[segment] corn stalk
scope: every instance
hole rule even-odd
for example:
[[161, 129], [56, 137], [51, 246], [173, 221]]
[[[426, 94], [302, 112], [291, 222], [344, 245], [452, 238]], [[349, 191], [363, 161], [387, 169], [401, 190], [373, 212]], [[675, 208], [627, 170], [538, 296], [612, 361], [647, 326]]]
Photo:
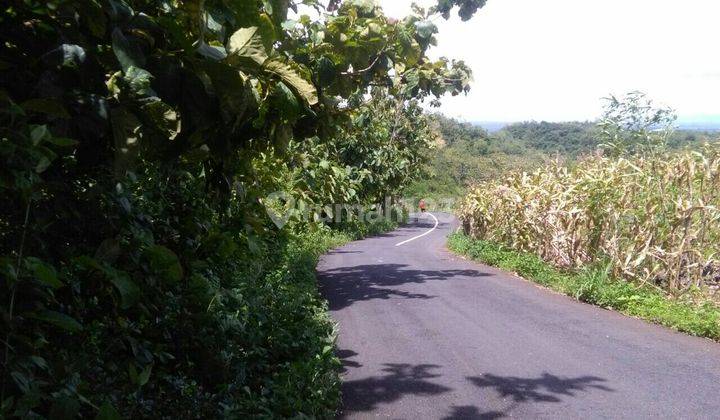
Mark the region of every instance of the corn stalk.
[[475, 238], [495, 241], [522, 251], [531, 252], [560, 267], [580, 268], [601, 260], [609, 260], [614, 276], [635, 282], [654, 284], [675, 295], [696, 288], [709, 292], [717, 288], [720, 266], [716, 259], [720, 233], [720, 145], [706, 145], [702, 152], [661, 153], [621, 157], [594, 156], [583, 159], [570, 168], [555, 161], [531, 174], [516, 174], [501, 182], [485, 182], [472, 187], [460, 208], [460, 216], [467, 234]]

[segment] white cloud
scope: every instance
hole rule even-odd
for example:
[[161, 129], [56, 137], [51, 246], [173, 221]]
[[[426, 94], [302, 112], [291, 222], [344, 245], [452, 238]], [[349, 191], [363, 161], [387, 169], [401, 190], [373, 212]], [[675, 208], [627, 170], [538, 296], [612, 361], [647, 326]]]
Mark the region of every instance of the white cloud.
[[[683, 119], [703, 115], [720, 115], [720, 57], [716, 48], [720, 33], [720, 2], [713, 0], [490, 0], [469, 22], [461, 22], [456, 16], [449, 21], [439, 20], [438, 46], [430, 50], [430, 55], [462, 59], [473, 69], [475, 79], [471, 93], [467, 97], [444, 98], [441, 112], [473, 121], [551, 120], [592, 119], [600, 115], [603, 97], [640, 89], [658, 101], [676, 109]], [[411, 0], [381, 0], [387, 14], [400, 17], [409, 13]], [[431, 4], [431, 0], [423, 0], [418, 3]]]

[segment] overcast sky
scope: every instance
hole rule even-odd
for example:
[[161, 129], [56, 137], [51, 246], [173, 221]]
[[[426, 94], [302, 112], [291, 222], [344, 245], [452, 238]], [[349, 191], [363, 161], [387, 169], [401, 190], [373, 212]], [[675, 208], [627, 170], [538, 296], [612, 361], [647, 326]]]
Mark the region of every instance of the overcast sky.
[[[474, 71], [474, 80], [471, 93], [466, 96], [444, 98], [441, 112], [469, 121], [566, 120], [592, 120], [599, 116], [602, 108], [601, 98], [611, 93], [620, 94], [633, 90], [642, 90], [658, 101], [675, 108], [683, 120], [698, 120], [720, 115], [720, 0], [489, 0], [470, 22], [463, 22], [455, 17], [449, 21], [438, 20], [438, 46], [431, 50], [430, 56], [463, 59]], [[387, 15], [401, 17], [409, 13], [411, 0], [380, 0]], [[419, 0], [420, 4], [433, 1]]]

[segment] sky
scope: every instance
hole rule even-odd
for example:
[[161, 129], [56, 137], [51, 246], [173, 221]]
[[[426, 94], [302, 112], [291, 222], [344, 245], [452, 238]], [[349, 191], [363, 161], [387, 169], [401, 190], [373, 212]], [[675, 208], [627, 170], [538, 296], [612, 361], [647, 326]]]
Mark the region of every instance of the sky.
[[[658, 103], [674, 108], [682, 121], [720, 121], [720, 55], [717, 50], [720, 39], [720, 0], [488, 0], [471, 21], [463, 22], [455, 16], [449, 21], [438, 19], [438, 45], [430, 50], [430, 56], [462, 59], [472, 68], [474, 76], [471, 92], [467, 96], [445, 97], [440, 112], [467, 121], [541, 121], [594, 120], [602, 114], [603, 97], [641, 90]], [[380, 3], [388, 16], [403, 17], [409, 13], [412, 0], [381, 0]], [[420, 4], [429, 4], [432, 0], [415, 0]]]

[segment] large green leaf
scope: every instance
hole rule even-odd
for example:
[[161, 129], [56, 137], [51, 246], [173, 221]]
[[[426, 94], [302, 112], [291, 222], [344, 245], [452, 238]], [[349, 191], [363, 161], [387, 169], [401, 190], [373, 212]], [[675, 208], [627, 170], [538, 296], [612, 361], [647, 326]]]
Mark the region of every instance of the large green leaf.
[[423, 20], [425, 21], [420, 21], [415, 23], [416, 31], [417, 35], [422, 39], [426, 40], [430, 38], [438, 32], [437, 27], [432, 21], [428, 20]]
[[336, 77], [336, 68], [334, 62], [326, 56], [324, 56], [319, 59], [315, 70], [317, 74], [317, 81], [321, 87], [326, 87], [332, 84]]
[[122, 418], [115, 408], [108, 402], [105, 402], [100, 408], [96, 416], [95, 420], [118, 420], [122, 419]]
[[110, 281], [113, 284], [120, 294], [121, 298], [121, 305], [124, 310], [134, 305], [140, 299], [140, 290], [136, 284], [132, 281], [127, 273], [118, 270], [106, 269], [105, 273]]
[[139, 67], [131, 66], [124, 71], [123, 80], [127, 83], [132, 93], [138, 96], [156, 96], [156, 95], [151, 86], [151, 82], [153, 77], [151, 73]]
[[249, 61], [258, 65], [262, 66], [268, 58], [268, 54], [262, 37], [262, 33], [258, 27], [249, 27], [247, 28], [242, 28], [235, 32], [231, 37], [228, 44], [227, 50], [229, 54], [228, 59], [231, 64], [245, 64]]
[[273, 44], [278, 38], [273, 20], [266, 14], [262, 14], [259, 16], [258, 23], [259, 33], [264, 46], [266, 51], [270, 52], [273, 48]]
[[57, 274], [53, 266], [50, 265], [37, 258], [31, 257], [26, 259], [26, 263], [37, 281], [53, 289], [61, 288], [64, 284], [57, 278]]
[[295, 93], [297, 95], [310, 105], [314, 105], [318, 103], [318, 99], [317, 92], [314, 86], [287, 63], [281, 61], [276, 59], [270, 59], [265, 62], [263, 67], [267, 71], [283, 80]]
[[298, 100], [294, 93], [282, 82], [279, 82], [276, 86], [271, 97], [271, 106], [277, 110], [285, 123], [294, 123], [297, 119], [300, 113], [300, 105]]
[[212, 81], [213, 87], [217, 93], [221, 101], [220, 111], [223, 118], [226, 122], [241, 122], [248, 118], [246, 111], [256, 109], [257, 104], [254, 99], [252, 84], [247, 79], [240, 71], [223, 63], [207, 62], [202, 65]]
[[40, 312], [32, 315], [30, 317], [46, 322], [68, 331], [73, 332], [81, 331], [83, 328], [81, 324], [73, 318], [65, 314], [59, 312], [48, 310], [44, 310]]
[[179, 260], [176, 254], [168, 248], [161, 245], [154, 245], [145, 250], [145, 256], [149, 263], [150, 269], [164, 279], [172, 282], [176, 282], [181, 280], [183, 276], [183, 270]]
[[257, 27], [241, 28], [234, 33], [229, 42], [228, 47], [229, 54], [227, 63], [245, 68], [249, 68], [259, 69], [279, 78], [301, 98], [311, 106], [318, 102], [317, 92], [314, 86], [289, 64], [277, 58], [269, 58], [261, 30]]

